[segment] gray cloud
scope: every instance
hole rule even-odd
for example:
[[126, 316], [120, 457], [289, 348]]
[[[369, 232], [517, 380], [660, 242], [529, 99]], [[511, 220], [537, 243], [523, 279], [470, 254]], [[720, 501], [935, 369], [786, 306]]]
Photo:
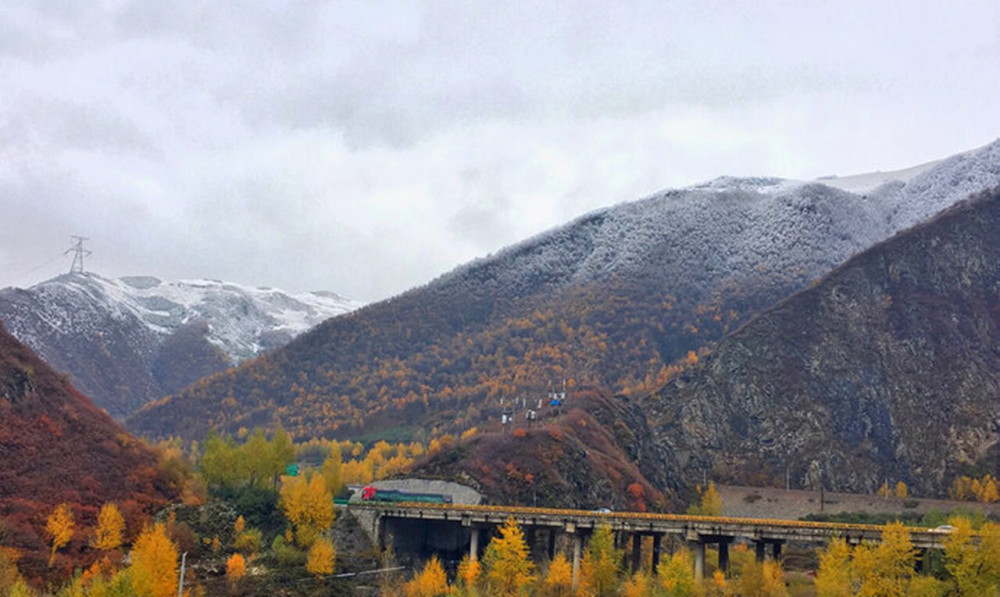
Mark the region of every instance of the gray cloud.
[[1000, 6], [988, 0], [967, 1], [959, 11], [931, 1], [801, 3], [776, 0], [748, 4], [714, 0], [677, 6], [656, 2], [602, 3], [380, 2], [94, 3], [12, 1], [0, 8], [0, 204], [9, 217], [0, 230], [0, 284], [26, 284], [58, 272], [61, 262], [21, 275], [62, 252], [71, 233], [92, 236], [95, 269], [109, 275], [147, 273], [164, 277], [211, 277], [291, 289], [328, 289], [373, 300], [421, 283], [456, 265], [602, 206], [725, 174], [764, 174], [797, 177], [903, 167], [987, 143], [1000, 131]]

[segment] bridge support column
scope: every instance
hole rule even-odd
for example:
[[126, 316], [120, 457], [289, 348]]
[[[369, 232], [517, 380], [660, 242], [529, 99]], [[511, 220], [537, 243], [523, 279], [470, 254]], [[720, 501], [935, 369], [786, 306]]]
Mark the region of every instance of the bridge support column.
[[690, 541], [690, 546], [694, 561], [694, 574], [696, 579], [701, 579], [705, 578], [705, 543], [699, 540]]
[[631, 569], [633, 573], [637, 572], [640, 568], [642, 563], [641, 560], [641, 553], [643, 537], [640, 533], [632, 533], [632, 556]]
[[573, 542], [572, 578], [572, 588], [575, 593], [579, 587], [579, 578], [580, 564], [582, 552], [582, 546], [583, 542], [581, 534], [577, 532], [578, 533], [574, 533]]
[[470, 546], [469, 557], [470, 561], [477, 561], [478, 557], [479, 541], [480, 529], [477, 527], [470, 527]]
[[547, 547], [547, 553], [549, 561], [553, 560], [555, 556], [556, 552], [556, 544], [557, 532], [556, 528], [548, 528]]
[[763, 563], [765, 559], [766, 542], [759, 540], [755, 542], [755, 551], [756, 561], [759, 563]]
[[657, 573], [661, 554], [661, 548], [662, 534], [653, 534], [652, 559], [652, 571], [654, 575]]
[[923, 573], [928, 568], [927, 563], [927, 559], [929, 554], [927, 549], [918, 549], [916, 553], [915, 562], [915, 571], [919, 573]]
[[781, 557], [782, 547], [782, 542], [774, 542], [772, 545], [772, 556], [775, 561], [780, 561]]
[[718, 547], [718, 562], [719, 568], [723, 573], [727, 573], [729, 569], [729, 547], [730, 541], [727, 537], [719, 540]]

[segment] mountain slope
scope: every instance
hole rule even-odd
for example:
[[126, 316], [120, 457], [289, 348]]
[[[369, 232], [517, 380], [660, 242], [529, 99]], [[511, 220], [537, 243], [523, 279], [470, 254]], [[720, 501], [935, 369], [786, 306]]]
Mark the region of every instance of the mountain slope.
[[115, 417], [124, 417], [151, 399], [179, 390], [195, 380], [282, 344], [327, 318], [347, 312], [360, 305], [328, 292], [291, 295], [272, 289], [253, 288], [210, 280], [165, 282], [152, 277], [130, 277], [112, 280], [92, 274], [67, 274], [25, 289], [0, 289], [0, 318], [14, 335], [40, 353], [52, 366], [69, 373], [76, 384]]
[[569, 224], [459, 268], [421, 288], [330, 321], [275, 352], [202, 382], [137, 414], [128, 424], [141, 433], [200, 435], [210, 426], [233, 430], [280, 421], [299, 436], [360, 434], [373, 429], [403, 427], [417, 435], [436, 429], [459, 429], [499, 418], [496, 401], [502, 394], [541, 393], [549, 380], [565, 378], [639, 393], [667, 380], [674, 370], [669, 366], [745, 322], [750, 315], [799, 290], [855, 253], [883, 240], [917, 216], [928, 217], [985, 184], [1000, 184], [1000, 141], [989, 146], [939, 163], [905, 181], [891, 182], [860, 195], [822, 184], [774, 179], [723, 179], [591, 213]]
[[[0, 326], [0, 463], [0, 515], [5, 533], [4, 545], [24, 550], [20, 568], [31, 577], [41, 575], [46, 567], [45, 519], [58, 503], [70, 503], [79, 523], [91, 526], [102, 503], [116, 502], [133, 524], [143, 512], [150, 513], [176, 497], [178, 491], [158, 469], [157, 456], [140, 442], [132, 437], [32, 352]], [[79, 550], [82, 533], [70, 546], [70, 550]]]
[[539, 412], [536, 426], [525, 428], [523, 416], [519, 416], [512, 432], [477, 434], [429, 455], [417, 462], [407, 475], [423, 478], [457, 479], [479, 491], [489, 503], [585, 509], [608, 507], [617, 510], [643, 511], [648, 508], [663, 511], [670, 509], [672, 494], [665, 496], [660, 488], [678, 487], [678, 480], [665, 477], [665, 457], [654, 442], [641, 409], [621, 396], [616, 397], [591, 389], [575, 392], [563, 412], [557, 413], [545, 405]]
[[996, 472], [1000, 443], [1000, 189], [955, 206], [936, 218], [858, 255], [811, 288], [767, 311], [718, 344], [716, 350], [644, 402], [655, 434], [666, 452], [675, 455], [672, 474], [700, 477], [706, 471], [720, 481], [752, 484], [783, 483], [787, 473], [794, 486], [873, 493], [884, 481], [904, 480], [917, 495], [941, 495], [956, 474]]

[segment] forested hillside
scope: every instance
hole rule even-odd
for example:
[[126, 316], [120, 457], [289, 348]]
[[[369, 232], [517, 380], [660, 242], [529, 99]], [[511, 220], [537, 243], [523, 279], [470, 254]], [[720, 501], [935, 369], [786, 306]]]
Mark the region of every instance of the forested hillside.
[[243, 366], [203, 380], [175, 396], [156, 402], [128, 422], [133, 429], [149, 436], [181, 435], [200, 438], [212, 425], [225, 430], [273, 425], [278, 420], [298, 437], [325, 435], [350, 436], [388, 427], [410, 436], [464, 428], [498, 417], [500, 396], [541, 396], [548, 382], [565, 378], [633, 394], [644, 393], [667, 381], [684, 362], [695, 362], [712, 343], [762, 309], [799, 290], [854, 254], [885, 238], [921, 214], [927, 217], [971, 192], [1000, 182], [1000, 142], [943, 162], [907, 182], [889, 183], [861, 195], [828, 186], [775, 179], [724, 179], [592, 213], [568, 225], [462, 267], [418, 289], [327, 322], [287, 346]]
[[1000, 445], [1000, 189], [957, 205], [927, 224], [916, 227], [852, 259], [816, 285], [763, 314], [721, 342], [711, 354], [645, 401], [653, 429], [666, 453], [675, 455], [677, 474], [705, 474], [728, 483], [781, 485], [788, 475], [793, 487], [820, 488], [872, 493], [885, 482], [903, 481], [918, 495], [943, 495], [956, 476], [995, 472]]
[[505, 433], [478, 433], [432, 452], [415, 463], [409, 474], [413, 476], [460, 480], [481, 492], [491, 503], [585, 509], [604, 508], [635, 511], [667, 511], [678, 506], [675, 493], [667, 488], [682, 488], [683, 480], [668, 477], [665, 456], [654, 441], [642, 412], [635, 403], [589, 388], [581, 391], [562, 409], [543, 408], [535, 425], [528, 424], [522, 415]]
[[[81, 526], [93, 526], [102, 503], [116, 502], [134, 530], [140, 527], [139, 522], [179, 495], [178, 479], [159, 467], [157, 455], [119, 426], [26, 347], [15, 339], [0, 326], [0, 489], [0, 532], [4, 533], [3, 545], [19, 549], [21, 556], [19, 568], [29, 577], [39, 576], [45, 571], [49, 541], [45, 531], [46, 519], [57, 504], [67, 504]], [[87, 537], [82, 533], [70, 537], [67, 550], [55, 559], [56, 568], [71, 570]]]

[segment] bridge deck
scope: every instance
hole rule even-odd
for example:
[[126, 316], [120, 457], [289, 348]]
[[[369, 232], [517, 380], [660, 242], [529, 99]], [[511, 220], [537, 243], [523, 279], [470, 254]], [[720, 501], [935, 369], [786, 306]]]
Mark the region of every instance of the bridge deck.
[[[680, 535], [690, 540], [711, 542], [720, 538], [743, 538], [755, 541], [774, 542], [824, 542], [837, 535], [852, 543], [864, 541], [880, 541], [884, 526], [872, 525], [787, 520], [700, 516], [635, 512], [604, 512], [526, 507], [446, 504], [414, 504], [352, 503], [349, 507], [375, 510], [382, 517], [458, 522], [464, 526], [499, 525], [511, 516], [521, 525], [539, 527], [558, 527], [573, 532], [606, 525], [615, 530], [635, 533]], [[910, 537], [914, 547], [922, 549], [941, 548], [949, 531], [909, 527]]]

